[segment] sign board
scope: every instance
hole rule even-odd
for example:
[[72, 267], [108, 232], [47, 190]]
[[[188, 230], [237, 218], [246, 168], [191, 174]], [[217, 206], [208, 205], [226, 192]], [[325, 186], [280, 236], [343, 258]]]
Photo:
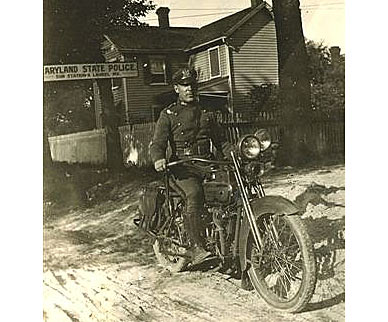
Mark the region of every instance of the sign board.
[[110, 63], [88, 64], [80, 64], [58, 65], [45, 65], [43, 71], [44, 77], [44, 81], [52, 81], [75, 80], [87, 79], [108, 78], [138, 77], [138, 73], [137, 62], [124, 62], [120, 63]]

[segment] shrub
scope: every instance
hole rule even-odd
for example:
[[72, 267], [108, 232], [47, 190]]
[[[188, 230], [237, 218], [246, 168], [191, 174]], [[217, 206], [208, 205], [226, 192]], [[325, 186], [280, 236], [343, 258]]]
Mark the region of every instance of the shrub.
[[254, 85], [250, 92], [248, 94], [252, 106], [254, 111], [271, 111], [279, 109], [279, 89], [278, 85], [269, 83], [265, 83], [260, 85]]

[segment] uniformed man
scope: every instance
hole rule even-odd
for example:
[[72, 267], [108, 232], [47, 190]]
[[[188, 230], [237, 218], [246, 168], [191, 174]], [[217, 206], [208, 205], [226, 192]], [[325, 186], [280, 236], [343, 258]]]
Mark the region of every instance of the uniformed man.
[[[216, 121], [214, 113], [201, 107], [198, 103], [197, 94], [197, 74], [194, 69], [182, 68], [173, 75], [173, 82], [174, 90], [178, 95], [177, 100], [162, 111], [157, 122], [150, 150], [151, 155], [156, 171], [163, 171], [166, 167], [166, 150], [169, 141], [171, 149], [171, 156], [170, 161], [191, 157], [211, 158], [211, 145], [215, 146], [219, 155], [224, 151], [230, 148], [230, 144], [224, 139], [224, 135]], [[203, 211], [204, 197], [201, 174], [193, 169], [183, 166], [173, 167], [172, 171], [177, 184], [184, 192], [186, 197], [185, 226], [192, 247], [188, 251], [193, 264], [199, 263], [211, 254], [204, 249], [201, 231], [200, 215]]]

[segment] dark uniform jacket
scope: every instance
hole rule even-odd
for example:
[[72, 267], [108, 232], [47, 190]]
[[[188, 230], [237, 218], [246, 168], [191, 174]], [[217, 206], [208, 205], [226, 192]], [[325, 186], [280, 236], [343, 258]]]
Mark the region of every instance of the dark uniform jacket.
[[150, 147], [151, 158], [154, 162], [160, 159], [166, 158], [166, 151], [169, 141], [171, 149], [171, 156], [170, 160], [175, 160], [190, 156], [209, 157], [210, 145], [213, 144], [219, 153], [229, 153], [230, 145], [226, 140], [223, 129], [216, 121], [215, 113], [195, 104], [183, 105], [178, 101], [170, 105], [167, 108], [163, 109], [157, 122], [153, 138]]

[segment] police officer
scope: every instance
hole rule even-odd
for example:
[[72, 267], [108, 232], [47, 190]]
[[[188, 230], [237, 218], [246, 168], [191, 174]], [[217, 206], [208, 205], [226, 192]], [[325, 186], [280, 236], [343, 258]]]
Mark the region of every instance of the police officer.
[[[211, 158], [211, 146], [215, 146], [218, 156], [223, 156], [223, 152], [227, 151], [230, 147], [217, 123], [213, 112], [203, 108], [198, 104], [197, 93], [197, 74], [195, 70], [186, 67], [179, 70], [173, 75], [173, 87], [178, 96], [176, 101], [162, 111], [156, 125], [150, 148], [151, 157], [156, 171], [163, 171], [166, 167], [166, 150], [169, 142], [171, 149], [170, 161], [193, 157]], [[176, 183], [184, 192], [186, 199], [186, 208], [184, 222], [191, 246], [188, 252], [191, 257], [192, 264], [197, 264], [210, 255], [204, 248], [201, 231], [200, 215], [203, 211], [204, 197], [202, 182], [203, 178], [200, 173], [186, 166], [179, 166], [172, 169]]]

